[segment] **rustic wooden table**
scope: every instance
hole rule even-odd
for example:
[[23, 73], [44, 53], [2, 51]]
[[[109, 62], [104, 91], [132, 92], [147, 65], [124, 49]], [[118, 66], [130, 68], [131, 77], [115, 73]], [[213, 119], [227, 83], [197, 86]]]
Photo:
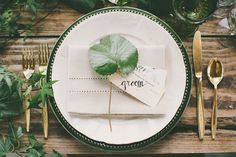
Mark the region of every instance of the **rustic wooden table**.
[[[203, 78], [203, 85], [205, 105], [206, 125], [206, 135], [204, 141], [199, 141], [197, 133], [196, 114], [196, 99], [195, 82], [193, 85], [191, 99], [186, 110], [177, 126], [163, 139], [157, 143], [143, 150], [133, 153], [150, 154], [198, 153], [221, 152], [236, 152], [236, 67], [236, 39], [228, 35], [228, 30], [220, 27], [218, 23], [220, 19], [216, 17], [217, 16], [227, 17], [228, 8], [220, 8], [214, 13], [216, 16], [214, 16], [200, 26], [199, 29], [202, 33], [203, 55], [203, 65], [204, 69]], [[12, 41], [0, 55], [0, 64], [8, 65], [10, 70], [16, 72], [22, 72], [21, 59], [21, 55], [24, 48], [32, 48], [36, 54], [39, 44], [49, 43], [51, 49], [61, 33], [71, 24], [82, 15], [76, 11], [62, 4], [56, 7], [46, 18], [35, 25], [33, 29], [33, 36], [30, 36], [25, 42], [22, 37], [21, 37], [14, 41]], [[46, 151], [49, 152], [54, 149], [64, 154], [72, 154], [103, 153], [78, 142], [66, 132], [56, 119], [52, 113], [50, 113], [49, 136], [48, 140], [44, 140], [41, 119], [41, 114], [39, 110], [34, 110], [32, 114], [31, 132], [35, 134], [37, 138], [45, 144]], [[218, 124], [217, 136], [216, 140], [211, 140], [210, 120], [213, 96], [213, 88], [207, 79], [206, 72], [206, 68], [209, 61], [213, 57], [217, 57], [223, 62], [225, 69], [224, 80], [220, 83], [218, 95], [219, 101]], [[191, 63], [192, 61], [192, 38], [190, 37], [184, 41]], [[24, 117], [16, 120], [16, 125], [24, 126]], [[0, 124], [1, 131], [7, 130], [5, 124]], [[23, 143], [27, 143], [27, 138], [25, 134]], [[40, 16], [43, 17], [46, 13], [41, 11]]]

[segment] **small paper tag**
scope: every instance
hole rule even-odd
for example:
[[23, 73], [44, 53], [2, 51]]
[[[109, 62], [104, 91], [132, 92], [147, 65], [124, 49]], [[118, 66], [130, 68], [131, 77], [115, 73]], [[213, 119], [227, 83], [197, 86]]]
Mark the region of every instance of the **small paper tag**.
[[126, 76], [121, 75], [117, 73], [114, 74], [108, 77], [109, 81], [113, 83], [116, 86], [129, 94], [145, 104], [153, 107], [157, 105], [161, 98], [164, 93], [164, 85], [166, 76], [166, 72], [165, 70], [161, 70], [164, 76], [159, 76], [160, 72], [156, 72], [159, 70], [151, 68], [140, 66], [135, 71], [130, 74]]
[[34, 70], [30, 69], [26, 69], [28, 70], [23, 71], [23, 73], [26, 79], [29, 79], [32, 75], [34, 72]]

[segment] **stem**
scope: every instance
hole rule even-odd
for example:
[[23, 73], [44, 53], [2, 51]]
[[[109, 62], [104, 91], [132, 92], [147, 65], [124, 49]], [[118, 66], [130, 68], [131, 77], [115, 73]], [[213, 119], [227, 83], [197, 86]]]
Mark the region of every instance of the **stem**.
[[12, 142], [12, 151], [10, 152], [14, 152], [16, 148], [17, 149], [20, 148], [20, 143], [19, 139], [16, 139], [16, 134], [14, 129], [14, 125], [13, 124], [12, 119], [9, 119], [8, 124], [9, 131], [10, 131], [13, 137], [16, 141], [15, 140], [13, 144]]
[[14, 152], [18, 155], [18, 156], [23, 157], [23, 155], [17, 151]]
[[109, 107], [108, 111], [109, 117], [109, 122], [110, 132], [112, 132], [112, 128], [111, 119], [111, 103], [112, 89], [112, 84], [110, 81], [110, 85], [109, 96]]

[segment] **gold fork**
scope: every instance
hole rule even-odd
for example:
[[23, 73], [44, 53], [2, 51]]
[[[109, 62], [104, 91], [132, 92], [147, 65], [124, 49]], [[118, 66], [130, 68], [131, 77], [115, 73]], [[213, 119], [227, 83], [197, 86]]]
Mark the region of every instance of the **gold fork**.
[[[29, 79], [31, 76], [32, 72], [33, 72], [35, 67], [35, 63], [34, 56], [32, 51], [28, 49], [25, 49], [22, 55], [22, 66], [24, 71], [23, 72], [26, 79]], [[25, 113], [26, 130], [28, 133], [30, 129], [30, 109], [28, 108], [30, 104], [29, 105], [30, 95], [31, 94], [27, 95], [26, 95], [23, 100], [23, 105]]]
[[[39, 71], [44, 73], [45, 75], [46, 73], [47, 66], [49, 55], [49, 49], [48, 44], [43, 44], [45, 45], [40, 45], [39, 50]], [[42, 120], [43, 126], [44, 138], [46, 138], [47, 140], [48, 134], [48, 106], [46, 102], [45, 104], [41, 105], [43, 106], [42, 109]]]

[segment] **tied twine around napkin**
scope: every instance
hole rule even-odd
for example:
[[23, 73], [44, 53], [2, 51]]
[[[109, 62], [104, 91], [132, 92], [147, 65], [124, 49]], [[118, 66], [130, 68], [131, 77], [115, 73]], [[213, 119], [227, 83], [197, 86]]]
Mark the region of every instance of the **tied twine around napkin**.
[[[110, 83], [106, 77], [99, 76], [91, 67], [89, 63], [88, 56], [88, 52], [89, 46], [82, 46], [68, 45], [68, 80], [67, 111], [73, 114], [77, 113], [102, 114], [107, 114], [108, 108], [108, 104], [110, 89]], [[160, 106], [157, 105], [153, 107], [150, 107], [146, 105], [134, 98], [129, 96], [129, 95], [120, 89], [113, 87], [111, 91], [112, 96], [111, 97], [112, 102], [111, 111], [112, 114], [154, 114], [163, 113]], [[166, 74], [165, 67], [165, 45], [151, 46], [141, 46], [136, 46], [139, 52], [139, 64], [144, 65], [150, 67], [157, 68], [158, 74], [162, 78], [159, 80], [165, 80], [161, 83], [163, 87], [165, 83]]]

